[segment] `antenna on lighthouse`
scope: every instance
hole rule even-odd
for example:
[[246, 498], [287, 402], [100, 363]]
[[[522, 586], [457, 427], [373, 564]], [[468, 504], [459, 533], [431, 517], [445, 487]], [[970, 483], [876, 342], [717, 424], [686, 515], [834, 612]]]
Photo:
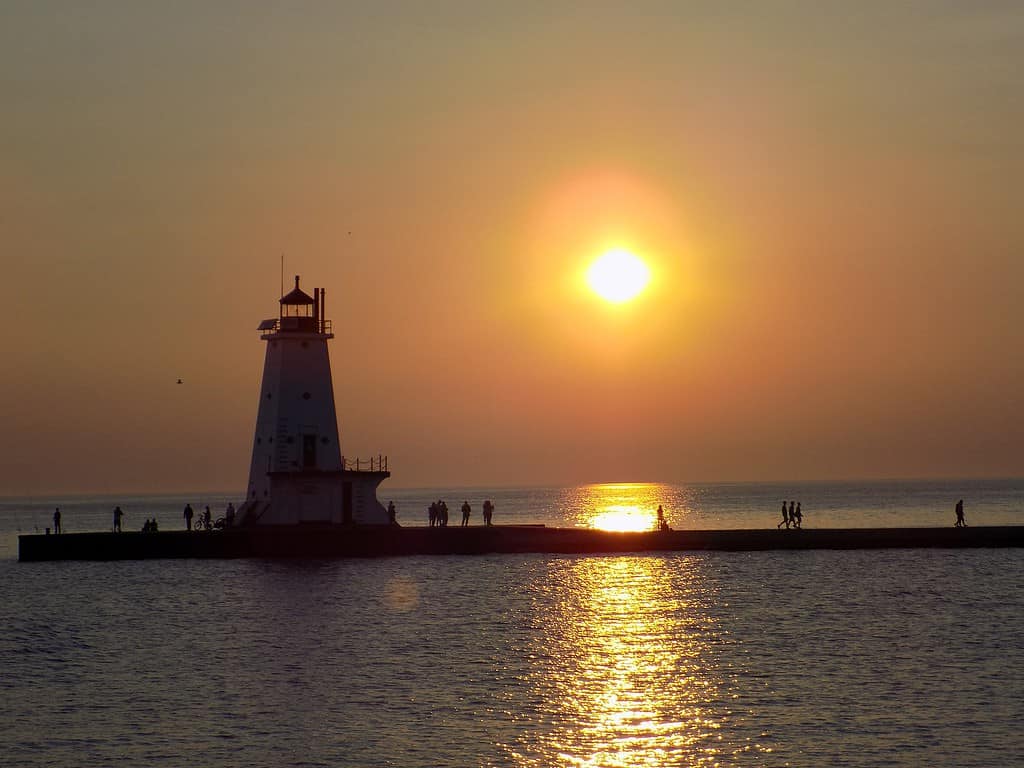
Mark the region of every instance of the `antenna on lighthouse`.
[[280, 262], [280, 296], [284, 296], [284, 252], [282, 252]]

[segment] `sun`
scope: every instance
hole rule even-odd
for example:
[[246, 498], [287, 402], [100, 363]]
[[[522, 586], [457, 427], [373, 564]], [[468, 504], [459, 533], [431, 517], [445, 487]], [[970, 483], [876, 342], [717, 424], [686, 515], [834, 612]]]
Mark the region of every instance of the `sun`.
[[643, 291], [650, 281], [650, 270], [641, 258], [625, 249], [617, 248], [605, 252], [592, 263], [586, 273], [587, 282], [592, 290], [604, 300], [614, 303], [622, 303], [633, 299]]

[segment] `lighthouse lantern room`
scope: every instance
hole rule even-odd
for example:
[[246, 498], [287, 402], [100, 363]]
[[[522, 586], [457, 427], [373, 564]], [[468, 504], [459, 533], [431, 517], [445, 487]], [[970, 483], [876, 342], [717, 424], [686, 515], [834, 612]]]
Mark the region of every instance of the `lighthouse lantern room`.
[[351, 524], [388, 524], [388, 514], [376, 498], [376, 487], [389, 476], [384, 458], [356, 463], [354, 469], [347, 468], [341, 450], [327, 340], [334, 338], [330, 321], [325, 319], [325, 290], [314, 288], [312, 297], [304, 292], [296, 275], [294, 289], [280, 299], [280, 316], [259, 323], [260, 338], [267, 342], [246, 499], [239, 509], [239, 525]]

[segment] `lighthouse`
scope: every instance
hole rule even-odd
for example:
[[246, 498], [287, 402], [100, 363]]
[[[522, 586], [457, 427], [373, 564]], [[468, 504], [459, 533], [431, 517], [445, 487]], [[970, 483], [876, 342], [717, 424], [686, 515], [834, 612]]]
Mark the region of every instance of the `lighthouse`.
[[238, 511], [238, 525], [269, 526], [291, 526], [303, 524], [388, 525], [388, 513], [375, 497], [378, 484], [390, 476], [385, 456], [347, 462], [341, 450], [327, 341], [334, 338], [330, 321], [325, 319], [325, 289], [313, 289], [311, 296], [302, 290], [296, 275], [294, 289], [280, 298], [279, 316], [259, 323], [260, 338], [267, 343], [246, 498]]

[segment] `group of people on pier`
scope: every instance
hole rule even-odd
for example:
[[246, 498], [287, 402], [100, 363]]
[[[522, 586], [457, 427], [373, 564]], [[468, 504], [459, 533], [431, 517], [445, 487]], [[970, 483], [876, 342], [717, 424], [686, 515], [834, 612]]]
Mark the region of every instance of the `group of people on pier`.
[[[234, 524], [235, 516], [235, 510], [233, 504], [229, 502], [226, 510], [225, 517], [214, 523], [212, 519], [212, 515], [209, 505], [205, 506], [204, 512], [199, 516], [195, 523], [195, 530], [211, 530], [215, 527], [229, 527]], [[114, 506], [112, 530], [117, 533], [122, 532], [122, 525], [124, 513], [120, 506]], [[193, 520], [196, 516], [190, 504], [186, 503], [183, 513], [187, 531], [193, 530]], [[140, 530], [144, 533], [154, 533], [159, 531], [157, 519], [155, 517], [151, 519], [147, 518]], [[58, 507], [53, 514], [54, 528], [56, 533], [61, 533], [61, 513]]]
[[[447, 527], [449, 518], [447, 505], [445, 501], [439, 500], [431, 503], [428, 509], [428, 521], [429, 527]], [[483, 502], [482, 507], [484, 526], [492, 526], [494, 505], [489, 498]], [[462, 516], [461, 521], [461, 527], [468, 527], [472, 511], [469, 501], [465, 499], [461, 509]]]
[[799, 530], [802, 526], [802, 521], [801, 502], [789, 501], [787, 506], [787, 501], [782, 501], [782, 519], [776, 527], [781, 529], [784, 524], [786, 529], [794, 528]]
[[429, 527], [443, 527], [447, 526], [448, 520], [448, 508], [446, 502], [439, 500], [431, 503], [428, 509], [428, 515]]
[[[195, 531], [232, 527], [235, 522], [235, 508], [229, 501], [224, 517], [214, 522], [208, 504], [195, 521]], [[800, 501], [782, 501], [780, 521], [776, 528], [802, 529], [802, 513]], [[428, 521], [430, 527], [448, 527], [448, 505], [442, 499], [429, 504]], [[492, 526], [494, 503], [488, 498], [482, 505], [483, 522], [485, 526]], [[964, 502], [960, 498], [955, 507], [956, 519], [955, 528], [967, 527], [964, 515]], [[112, 531], [121, 533], [124, 514], [119, 505], [114, 507]], [[193, 521], [196, 517], [191, 505], [187, 503], [183, 512], [186, 530], [193, 531]], [[467, 499], [461, 507], [461, 527], [468, 527], [472, 509]], [[57, 506], [53, 514], [53, 530], [56, 535], [63, 532], [61, 509]], [[657, 510], [657, 528], [662, 531], [671, 530], [667, 523], [663, 508], [660, 504]], [[159, 531], [156, 517], [145, 521], [141, 531], [146, 533]], [[387, 507], [389, 523], [397, 526], [395, 506], [393, 500]]]
[[[802, 529], [802, 503], [794, 500], [784, 501], [781, 506], [781, 519], [776, 528]], [[229, 503], [223, 521], [218, 520], [216, 524], [212, 523], [210, 509], [208, 505], [196, 524], [196, 530], [210, 530], [214, 527], [229, 527], [234, 524], [235, 514], [233, 504]], [[428, 522], [430, 527], [448, 527], [449, 511], [445, 501], [439, 500], [430, 504], [428, 511]], [[483, 521], [485, 526], [492, 526], [494, 503], [488, 498], [482, 505]], [[956, 503], [956, 520], [955, 527], [966, 527], [963, 499]], [[462, 515], [461, 527], [468, 527], [472, 509], [469, 503], [466, 499], [461, 508]], [[671, 530], [667, 523], [663, 508], [660, 504], [657, 510], [657, 530]], [[183, 511], [187, 529], [192, 531], [194, 512], [188, 503]], [[393, 501], [388, 504], [388, 515], [390, 524], [397, 525], [395, 505]], [[120, 531], [122, 513], [120, 507], [116, 507], [114, 513], [114, 531]], [[61, 515], [58, 507], [53, 516], [55, 533], [61, 533]], [[155, 518], [151, 528], [142, 530], [157, 530]]]
[[[783, 501], [781, 506], [782, 520], [778, 523], [777, 528], [782, 528], [784, 524], [786, 529], [798, 529], [802, 528], [802, 519], [801, 502], [789, 501]], [[964, 504], [963, 499], [959, 499], [955, 507], [956, 520], [953, 526], [959, 528], [967, 527], [964, 514]]]
[[[235, 520], [235, 511], [233, 503], [229, 502], [225, 512], [225, 516], [214, 523], [209, 505], [206, 505], [203, 513], [196, 518], [195, 526], [195, 530], [200, 531], [210, 531], [216, 528], [220, 528], [233, 527]], [[195, 514], [190, 504], [186, 503], [183, 513], [187, 531], [193, 530], [193, 521]]]
[[[204, 512], [200, 515], [195, 525], [195, 530], [212, 530], [213, 526], [211, 511], [207, 504]], [[193, 530], [193, 519], [195, 515], [194, 511], [189, 503], [186, 503], [183, 513], [187, 531]]]

